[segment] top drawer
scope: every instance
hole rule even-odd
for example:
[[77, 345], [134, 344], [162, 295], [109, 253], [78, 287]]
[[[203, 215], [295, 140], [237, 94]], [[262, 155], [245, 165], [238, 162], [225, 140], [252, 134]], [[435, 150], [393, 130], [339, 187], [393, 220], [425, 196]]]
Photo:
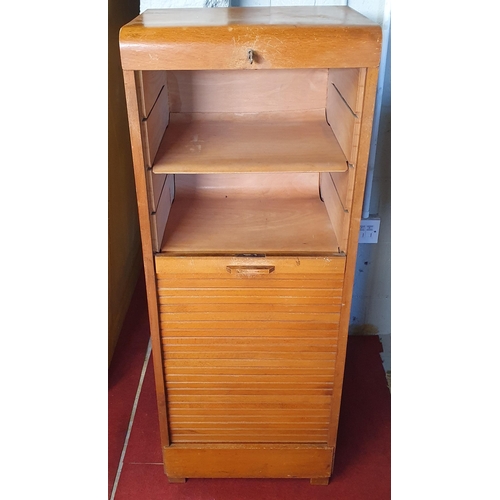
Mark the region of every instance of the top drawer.
[[313, 7], [298, 7], [190, 9], [189, 15], [182, 9], [148, 10], [122, 28], [120, 34], [120, 47], [123, 70], [135, 70], [261, 69], [353, 67], [376, 67], [379, 63], [381, 40], [381, 27], [349, 8], [333, 6]]

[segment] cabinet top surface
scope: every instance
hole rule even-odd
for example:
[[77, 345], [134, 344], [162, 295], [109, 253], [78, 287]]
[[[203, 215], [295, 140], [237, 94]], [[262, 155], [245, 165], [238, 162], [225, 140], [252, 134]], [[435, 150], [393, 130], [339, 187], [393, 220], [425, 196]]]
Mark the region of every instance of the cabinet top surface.
[[[367, 67], [378, 66], [381, 42], [381, 27], [351, 8], [342, 6], [288, 6], [280, 7], [179, 8], [147, 10], [127, 24], [120, 30], [120, 49], [123, 69], [132, 70], [188, 69], [264, 69], [296, 67], [309, 68], [342, 67]], [[251, 48], [255, 57], [249, 63], [246, 56]]]
[[196, 8], [150, 9], [145, 11], [125, 26], [126, 30], [130, 32], [153, 28], [189, 28], [246, 26], [283, 26], [287, 25], [295, 27], [325, 27], [336, 28], [363, 27], [370, 28], [379, 26], [351, 8], [342, 6], [296, 6], [292, 7], [249, 7], [211, 8]]

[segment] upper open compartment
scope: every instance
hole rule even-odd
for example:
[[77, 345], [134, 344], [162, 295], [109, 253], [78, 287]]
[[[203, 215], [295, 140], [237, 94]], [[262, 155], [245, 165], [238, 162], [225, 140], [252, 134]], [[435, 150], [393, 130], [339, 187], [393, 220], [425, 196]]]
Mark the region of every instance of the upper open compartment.
[[145, 118], [147, 122], [162, 123], [167, 129], [163, 132], [158, 130], [158, 149], [151, 151], [153, 173], [203, 173], [304, 171], [309, 172], [342, 172], [348, 169], [348, 159], [327, 117], [328, 69], [291, 69], [287, 70], [265, 70], [250, 72], [244, 70], [200, 71], [168, 71], [165, 76], [165, 84], [150, 115]]
[[[182, 9], [147, 10], [121, 29], [120, 48], [123, 70], [136, 72], [138, 87], [143, 83], [144, 99], [151, 105], [141, 110], [144, 119], [147, 167], [157, 174], [180, 173], [281, 172], [345, 172], [353, 161], [352, 144], [357, 139], [352, 120], [345, 121], [338, 102], [348, 103], [339, 86], [332, 87], [332, 71], [353, 72], [349, 90], [362, 97], [358, 84], [364, 79], [364, 69], [378, 65], [381, 40], [380, 27], [348, 7], [295, 7], [204, 9], [192, 9], [192, 16], [186, 16]], [[147, 81], [156, 81], [152, 88], [148, 88]], [[359, 117], [351, 107], [355, 121]]]
[[[353, 190], [366, 72], [365, 68], [263, 70], [256, 72], [241, 70], [138, 72], [148, 183], [155, 223], [154, 238], [156, 251], [240, 251], [245, 246], [253, 251], [279, 251], [286, 248], [293, 252], [306, 251], [312, 252], [343, 251], [346, 247], [348, 222]], [[264, 176], [248, 177], [266, 190], [270, 182], [287, 185], [287, 174], [295, 173], [299, 183], [314, 177], [316, 188], [307, 190], [308, 200], [274, 190], [265, 203], [258, 197], [251, 201], [239, 201], [250, 184], [244, 182], [236, 198], [224, 196], [222, 201], [216, 201], [204, 184], [195, 184], [196, 189], [183, 190], [173, 178], [214, 175], [224, 186], [221, 175], [245, 175], [275, 173], [275, 177]], [[218, 234], [216, 246], [208, 245], [209, 233]], [[184, 237], [191, 232], [198, 235], [196, 242]], [[238, 227], [245, 212], [245, 228]], [[266, 216], [274, 213], [272, 223]], [[169, 208], [175, 198], [173, 212]], [[295, 214], [293, 219], [288, 219], [290, 212]], [[237, 236], [241, 232], [251, 238]], [[292, 241], [286, 234], [295, 234]], [[171, 179], [166, 189], [165, 179]]]

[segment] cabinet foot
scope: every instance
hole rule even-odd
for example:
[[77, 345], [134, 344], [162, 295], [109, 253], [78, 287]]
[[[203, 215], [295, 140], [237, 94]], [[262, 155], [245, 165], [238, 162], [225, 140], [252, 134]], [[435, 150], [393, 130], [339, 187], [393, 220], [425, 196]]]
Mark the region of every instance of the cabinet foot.
[[168, 481], [171, 483], [184, 483], [186, 482], [186, 478], [180, 478], [168, 477]]
[[329, 483], [330, 478], [328, 477], [321, 477], [319, 478], [311, 478], [310, 480], [310, 484], [313, 485], [328, 485]]

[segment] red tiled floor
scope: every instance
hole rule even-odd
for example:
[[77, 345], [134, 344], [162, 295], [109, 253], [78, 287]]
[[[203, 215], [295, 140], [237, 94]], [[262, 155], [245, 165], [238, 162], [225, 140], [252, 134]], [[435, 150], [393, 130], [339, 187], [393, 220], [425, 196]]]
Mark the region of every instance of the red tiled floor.
[[108, 480], [108, 497], [111, 493], [129, 424], [130, 417], [143, 365], [149, 339], [149, 323], [147, 312], [144, 278], [140, 276], [113, 356], [108, 375]]
[[[184, 484], [170, 484], [163, 472], [153, 372], [151, 358], [148, 364], [120, 477], [114, 500], [188, 500], [255, 500], [305, 499], [370, 500], [388, 500], [390, 496], [390, 397], [380, 356], [380, 342], [377, 336], [349, 337], [344, 387], [336, 455], [333, 477], [328, 486], [310, 486], [308, 479], [190, 479]], [[144, 343], [144, 326], [147, 321], [145, 300], [139, 292], [131, 304], [138, 338], [138, 349], [131, 340], [127, 341], [127, 347], [117, 352], [117, 356], [126, 356], [134, 375], [122, 373], [120, 379], [122, 384], [128, 383], [131, 387], [128, 392], [117, 383], [110, 385], [110, 402], [117, 406], [118, 388], [128, 401], [121, 406], [131, 407], [130, 396], [137, 388], [140, 372], [138, 359], [133, 364], [131, 360], [141, 353], [143, 361], [146, 350]], [[115, 424], [110, 413], [110, 443], [115, 443], [123, 437], [123, 416]], [[110, 492], [115, 475], [110, 469]], [[110, 452], [116, 453], [113, 447]]]
[[157, 463], [162, 463], [162, 457], [156, 397], [154, 383], [154, 374], [151, 358], [148, 365], [135, 417], [134, 422], [127, 449], [127, 453], [125, 457], [125, 463], [140, 463], [144, 464]]

